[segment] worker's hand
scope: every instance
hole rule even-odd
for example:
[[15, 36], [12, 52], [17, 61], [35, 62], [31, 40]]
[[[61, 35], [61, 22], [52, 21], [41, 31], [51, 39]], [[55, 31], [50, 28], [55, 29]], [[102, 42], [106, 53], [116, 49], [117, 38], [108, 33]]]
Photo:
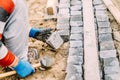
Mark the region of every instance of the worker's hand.
[[13, 68], [17, 73], [17, 74], [23, 78], [24, 78], [34, 72], [35, 72], [35, 70], [29, 62], [24, 60], [20, 60], [17, 65], [17, 66]]
[[35, 28], [31, 28], [30, 33], [30, 37], [32, 37], [36, 39], [40, 40], [44, 42], [46, 42], [46, 41], [49, 37], [51, 34], [52, 29], [50, 28], [39, 28], [41, 29]]

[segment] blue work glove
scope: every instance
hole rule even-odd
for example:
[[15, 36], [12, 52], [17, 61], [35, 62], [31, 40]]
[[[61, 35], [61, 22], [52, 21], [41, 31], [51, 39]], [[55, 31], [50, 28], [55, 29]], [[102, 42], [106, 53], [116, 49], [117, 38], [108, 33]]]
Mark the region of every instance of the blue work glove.
[[41, 29], [37, 28], [31, 28], [29, 35], [29, 36], [34, 38], [38, 40], [40, 40], [44, 42], [46, 42], [46, 41], [49, 37], [51, 34], [52, 29], [50, 28], [39, 28]]
[[24, 60], [20, 60], [15, 68], [14, 66], [13, 68], [17, 73], [17, 74], [23, 78], [24, 78], [29, 75], [33, 73], [34, 71], [35, 73], [35, 70], [29, 62]]

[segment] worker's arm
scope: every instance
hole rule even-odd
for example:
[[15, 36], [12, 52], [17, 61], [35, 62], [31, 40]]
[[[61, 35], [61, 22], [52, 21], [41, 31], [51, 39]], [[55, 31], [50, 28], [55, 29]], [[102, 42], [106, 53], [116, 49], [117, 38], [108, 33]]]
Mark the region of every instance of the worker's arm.
[[40, 41], [46, 42], [47, 38], [48, 39], [52, 32], [51, 33], [52, 29], [50, 28], [30, 28], [29, 36], [34, 38], [38, 40], [42, 40]]
[[18, 74], [19, 75], [24, 78], [25, 77], [34, 72], [35, 72], [35, 70], [32, 66], [28, 61], [19, 60], [12, 52], [7, 49], [1, 41], [0, 42], [0, 65], [4, 67], [10, 67], [14, 69]]
[[27, 61], [19, 60], [17, 56], [15, 56], [12, 52], [8, 50], [4, 44], [1, 42], [3, 41], [1, 41], [3, 36], [2, 35], [6, 22], [8, 19], [13, 10], [14, 10], [15, 4], [13, 0], [0, 0], [0, 66], [7, 67], [12, 67], [21, 77], [25, 77], [34, 72], [35, 72], [35, 71], [31, 64]]

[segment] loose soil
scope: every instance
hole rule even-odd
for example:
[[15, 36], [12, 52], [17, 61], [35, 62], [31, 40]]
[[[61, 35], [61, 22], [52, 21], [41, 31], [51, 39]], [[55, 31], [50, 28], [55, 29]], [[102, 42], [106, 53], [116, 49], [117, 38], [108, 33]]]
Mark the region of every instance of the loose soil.
[[[118, 55], [117, 55], [120, 63], [120, 24], [118, 24], [113, 16], [109, 11], [108, 9], [108, 14], [110, 21], [113, 32], [113, 37], [115, 45], [115, 46], [117, 50]], [[116, 7], [120, 10], [120, 0], [112, 0], [112, 1]], [[119, 16], [120, 16], [120, 15], [119, 14]]]
[[[28, 77], [24, 79], [17, 78], [16, 79], [17, 75], [13, 75], [13, 76], [2, 79], [3, 80], [64, 80], [66, 73], [65, 73], [67, 57], [68, 56], [69, 42], [64, 43], [60, 48], [56, 50], [47, 45], [47, 44], [32, 38], [29, 38], [29, 48], [36, 48], [39, 52], [40, 59], [45, 56], [48, 55], [52, 57], [54, 61], [54, 63], [51, 69], [45, 70], [46, 71], [39, 70], [37, 69], [35, 73], [30, 76], [28, 76]], [[55, 29], [56, 27], [56, 22], [55, 18], [54, 20], [44, 20], [45, 10], [46, 5], [47, 1], [48, 0], [25, 0], [27, 1], [29, 14], [30, 25], [34, 27], [41, 28], [51, 28]], [[120, 54], [120, 25], [118, 25], [118, 24], [114, 18], [110, 13], [108, 10], [108, 15], [110, 19], [111, 25], [113, 32], [113, 36], [115, 44], [118, 54]], [[112, 0], [113, 2], [116, 6], [116, 7], [120, 9], [120, 0]], [[5, 71], [4, 68], [0, 68], [0, 73], [3, 73]], [[38, 61], [38, 60], [34, 62], [35, 63], [39, 62]], [[118, 56], [119, 58], [119, 55]]]
[[[39, 53], [40, 59], [33, 61], [33, 64], [38, 63], [38, 62], [41, 58], [45, 56], [49, 56], [52, 57], [52, 58], [54, 62], [51, 68], [47, 70], [43, 71], [38, 69], [35, 70], [37, 71], [33, 74], [29, 76], [24, 79], [19, 79], [17, 75], [13, 75], [13, 76], [2, 79], [3, 80], [64, 80], [65, 76], [66, 63], [67, 59], [68, 52], [69, 46], [69, 42], [64, 43], [60, 48], [56, 50], [50, 47], [50, 46], [43, 42], [32, 38], [29, 38], [29, 48], [35, 48], [37, 49]], [[54, 19], [44, 20], [45, 13], [45, 9], [47, 2], [47, 0], [26, 0], [28, 5], [29, 16], [30, 26], [38, 28], [51, 28], [55, 30], [56, 28], [56, 19]], [[3, 73], [4, 72], [4, 68], [1, 68], [0, 73]]]

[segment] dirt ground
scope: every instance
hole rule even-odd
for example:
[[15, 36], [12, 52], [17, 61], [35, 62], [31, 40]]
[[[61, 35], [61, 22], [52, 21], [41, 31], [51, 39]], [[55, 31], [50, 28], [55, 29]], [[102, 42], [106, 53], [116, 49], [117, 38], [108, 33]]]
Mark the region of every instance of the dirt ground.
[[[113, 36], [115, 45], [118, 53], [119, 63], [120, 61], [120, 24], [117, 23], [115, 19], [112, 15], [112, 14], [109, 13], [108, 15], [109, 15], [112, 28], [113, 32]], [[112, 0], [116, 7], [120, 10], [120, 0]], [[109, 11], [108, 10], [108, 12], [109, 12]], [[119, 16], [120, 16], [120, 15], [119, 14]]]
[[[30, 76], [26, 77], [28, 78], [22, 79], [17, 79], [14, 77], [18, 75], [16, 75], [2, 79], [3, 80], [64, 80], [66, 73], [65, 75], [66, 62], [68, 53], [69, 43], [69, 42], [64, 43], [58, 50], [55, 50], [53, 49], [45, 43], [44, 43], [41, 41], [36, 40], [32, 38], [29, 38], [29, 48], [34, 48], [38, 49], [40, 58], [41, 58], [47, 55], [51, 56], [54, 60], [54, 63], [51, 69], [45, 70], [47, 71], [42, 71], [37, 69], [35, 73]], [[29, 11], [29, 15], [30, 25], [38, 28], [45, 27], [50, 28], [48, 27], [55, 29], [56, 27], [56, 20], [44, 20], [45, 10], [46, 5], [47, 1], [48, 0], [26, 0], [28, 5], [29, 10], [27, 11]], [[113, 34], [115, 45], [119, 54], [120, 54], [120, 27], [116, 22], [112, 15], [109, 12], [108, 14], [110, 18], [111, 25], [113, 30]], [[120, 0], [112, 0], [116, 6], [120, 9]], [[4, 69], [2, 68], [0, 68], [0, 73], [3, 73]], [[35, 63], [38, 62], [37, 60]]]
[[120, 9], [120, 0], [112, 0], [114, 4], [115, 4], [118, 9]]
[[[64, 80], [65, 76], [66, 63], [67, 59], [68, 52], [69, 46], [69, 42], [64, 43], [60, 48], [56, 50], [52, 48], [48, 45], [45, 43], [44, 43], [41, 41], [31, 38], [29, 38], [29, 48], [36, 48], [39, 52], [40, 59], [45, 56], [49, 56], [52, 57], [53, 61], [54, 61], [53, 66], [49, 69], [44, 71], [37, 69], [35, 73], [32, 75], [27, 77], [27, 78], [23, 79], [15, 78], [18, 76], [16, 75], [2, 79], [3, 80]], [[56, 19], [44, 20], [45, 13], [45, 9], [47, 1], [48, 0], [26, 0], [28, 5], [29, 16], [30, 26], [38, 28], [50, 28], [55, 29], [56, 27]], [[0, 72], [1, 74], [4, 70], [5, 69], [1, 68]], [[37, 63], [39, 59], [35, 61], [32, 63]]]

